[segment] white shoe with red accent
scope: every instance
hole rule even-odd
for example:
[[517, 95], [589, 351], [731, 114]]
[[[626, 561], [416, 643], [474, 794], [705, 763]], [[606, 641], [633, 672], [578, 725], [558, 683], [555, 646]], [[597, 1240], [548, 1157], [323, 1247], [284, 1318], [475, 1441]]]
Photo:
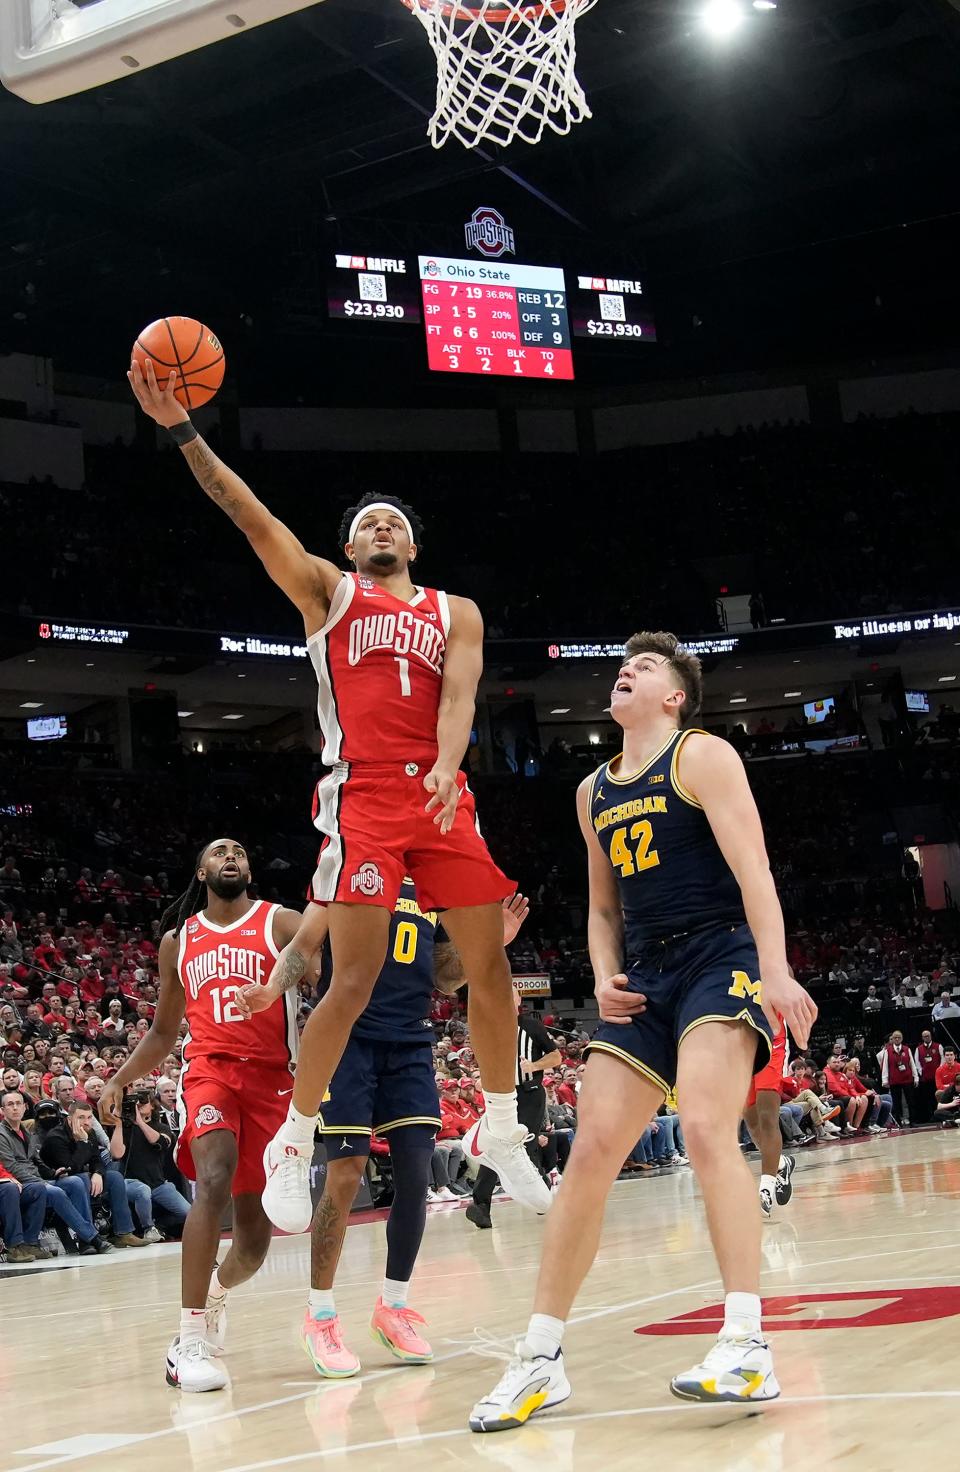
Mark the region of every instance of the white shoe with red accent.
[[541, 1215], [549, 1211], [553, 1200], [552, 1194], [528, 1155], [525, 1146], [528, 1135], [526, 1127], [520, 1124], [505, 1138], [496, 1137], [491, 1133], [485, 1115], [463, 1136], [462, 1144], [466, 1158], [480, 1165], [485, 1165], [498, 1175], [505, 1192], [520, 1204]]
[[311, 1225], [313, 1208], [310, 1190], [310, 1168], [313, 1156], [313, 1142], [299, 1144], [283, 1139], [282, 1130], [269, 1143], [264, 1151], [263, 1162], [266, 1182], [261, 1199], [265, 1214], [277, 1228], [290, 1234], [305, 1232]]
[[178, 1335], [168, 1349], [166, 1361], [166, 1379], [168, 1384], [184, 1392], [197, 1393], [226, 1389], [230, 1383], [226, 1368], [215, 1359], [211, 1346], [201, 1339], [182, 1346]]

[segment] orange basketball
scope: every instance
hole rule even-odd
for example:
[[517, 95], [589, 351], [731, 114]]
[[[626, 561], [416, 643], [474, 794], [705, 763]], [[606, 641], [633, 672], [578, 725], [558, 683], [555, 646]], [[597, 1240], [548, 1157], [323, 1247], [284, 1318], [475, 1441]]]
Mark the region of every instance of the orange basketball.
[[187, 410], [195, 409], [213, 398], [221, 386], [225, 370], [225, 358], [219, 339], [202, 323], [189, 317], [173, 316], [159, 319], [148, 326], [139, 334], [133, 348], [133, 355], [144, 373], [148, 359], [152, 360], [159, 385], [165, 388], [171, 371], [177, 372], [176, 397]]

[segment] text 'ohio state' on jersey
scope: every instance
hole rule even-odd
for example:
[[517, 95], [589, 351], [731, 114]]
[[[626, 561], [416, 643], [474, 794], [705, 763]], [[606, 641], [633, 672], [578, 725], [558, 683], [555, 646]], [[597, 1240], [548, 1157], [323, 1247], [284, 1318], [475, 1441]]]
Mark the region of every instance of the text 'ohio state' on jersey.
[[[405, 879], [392, 917], [386, 959], [367, 1007], [353, 1026], [353, 1035], [376, 1042], [432, 1041], [432, 1027], [429, 1018], [431, 996], [434, 989], [434, 945], [438, 922], [437, 912], [421, 912], [412, 882]], [[331, 968], [329, 945], [324, 954], [319, 993], [324, 994], [329, 984]]]
[[186, 921], [180, 933], [177, 970], [184, 989], [188, 1032], [183, 1051], [185, 1066], [199, 1057], [219, 1057], [273, 1067], [292, 1066], [297, 1054], [298, 1040], [297, 1017], [298, 991], [287, 991], [278, 1003], [245, 1019], [236, 1004], [236, 995], [245, 985], [266, 983], [279, 954], [273, 935], [274, 918], [280, 906], [256, 900], [244, 916], [226, 926], [215, 925], [201, 912]]
[[450, 614], [446, 593], [417, 586], [413, 599], [406, 603], [372, 580], [355, 573], [346, 573], [335, 591], [325, 625], [306, 640], [318, 682], [318, 714], [324, 738], [322, 759], [328, 766], [341, 761], [432, 763], [437, 750], [436, 727]]

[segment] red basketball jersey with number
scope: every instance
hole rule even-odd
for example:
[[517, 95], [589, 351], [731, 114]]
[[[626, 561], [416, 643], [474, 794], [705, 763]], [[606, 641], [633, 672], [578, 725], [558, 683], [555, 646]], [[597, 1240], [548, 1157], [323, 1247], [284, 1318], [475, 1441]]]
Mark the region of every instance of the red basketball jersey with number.
[[183, 1051], [185, 1067], [199, 1058], [221, 1058], [273, 1068], [291, 1067], [296, 1057], [298, 1034], [296, 1022], [297, 991], [287, 991], [279, 1002], [245, 1020], [236, 1005], [236, 995], [246, 984], [267, 982], [279, 953], [273, 939], [273, 920], [279, 906], [257, 900], [242, 918], [226, 926], [214, 925], [202, 912], [187, 920], [179, 936], [178, 973], [184, 988], [188, 1034]]
[[399, 599], [371, 579], [348, 572], [336, 589], [325, 626], [306, 640], [319, 685], [318, 712], [324, 738], [323, 761], [330, 766], [337, 762], [414, 762], [432, 765], [437, 751], [436, 729], [445, 649], [450, 626], [449, 604], [445, 592], [418, 587], [409, 604]]

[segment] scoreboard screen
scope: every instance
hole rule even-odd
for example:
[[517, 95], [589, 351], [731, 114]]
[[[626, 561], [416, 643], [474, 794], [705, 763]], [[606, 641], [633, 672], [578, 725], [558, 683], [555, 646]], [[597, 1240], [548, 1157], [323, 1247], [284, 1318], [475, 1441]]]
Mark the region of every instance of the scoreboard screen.
[[380, 322], [419, 323], [421, 319], [418, 289], [409, 263], [403, 259], [380, 256], [354, 255], [337, 253], [333, 258], [328, 274], [328, 310], [331, 318]]
[[656, 342], [656, 327], [653, 315], [646, 301], [642, 283], [638, 280], [579, 275], [577, 279], [577, 291], [571, 295], [571, 316], [574, 336], [629, 342]]
[[421, 256], [419, 262], [429, 367], [440, 372], [482, 373], [537, 378], [573, 379], [574, 374], [564, 273], [556, 268]]

